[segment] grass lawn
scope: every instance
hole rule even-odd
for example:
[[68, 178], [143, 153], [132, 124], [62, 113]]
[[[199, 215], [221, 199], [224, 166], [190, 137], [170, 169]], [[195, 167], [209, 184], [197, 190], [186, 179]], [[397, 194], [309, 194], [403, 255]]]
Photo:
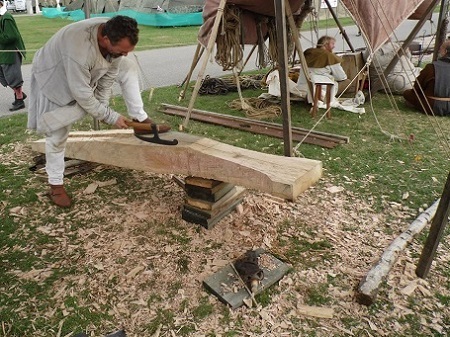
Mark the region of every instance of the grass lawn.
[[[0, 336], [10, 337], [71, 336], [84, 331], [91, 336], [100, 336], [124, 328], [129, 336], [318, 336], [420, 336], [448, 336], [450, 329], [450, 247], [447, 228], [428, 278], [420, 281], [414, 273], [427, 233], [427, 229], [410, 243], [381, 286], [376, 303], [369, 308], [355, 303], [355, 291], [360, 281], [389, 245], [423, 211], [441, 196], [450, 165], [450, 118], [429, 118], [407, 108], [400, 97], [395, 98], [400, 111], [393, 109], [385, 95], [380, 94], [364, 105], [367, 113], [360, 115], [333, 109], [331, 119], [322, 119], [314, 130], [350, 136], [350, 142], [331, 149], [305, 144], [298, 148], [299, 155], [323, 162], [323, 178], [292, 202], [284, 202], [258, 191], [247, 191], [241, 212], [230, 214], [210, 231], [181, 220], [181, 208], [186, 194], [173, 180], [171, 174], [157, 174], [101, 165], [86, 173], [67, 179], [66, 185], [75, 202], [71, 209], [63, 210], [51, 205], [46, 194], [46, 183], [30, 170], [34, 154], [27, 143], [40, 137], [25, 130], [26, 114], [0, 118]], [[256, 297], [259, 307], [230, 310], [203, 289], [202, 280], [249, 249], [264, 247], [293, 267], [280, 282]], [[282, 140], [197, 122], [191, 120], [187, 132], [260, 152], [283, 155]], [[180, 87], [155, 88], [150, 102], [148, 92], [143, 93], [146, 109], [154, 120], [171, 124], [176, 130], [182, 119], [165, 115], [158, 111], [159, 104], [165, 103], [187, 106], [189, 98], [181, 102], [177, 100]], [[227, 105], [238, 97], [236, 93], [220, 96], [199, 96], [194, 108], [241, 116], [244, 112], [231, 109]], [[293, 102], [291, 114], [294, 127], [311, 128], [319, 121], [319, 116], [311, 119], [307, 104]], [[305, 306], [322, 307], [333, 312], [332, 319], [305, 315]], [[148, 30], [148, 34], [166, 33], [174, 44], [178, 30]], [[74, 125], [74, 130], [91, 130], [91, 119], [87, 118]], [[117, 111], [126, 112], [123, 100], [119, 96], [110, 103]], [[244, 97], [257, 97], [261, 90], [243, 90]], [[86, 190], [89, 185], [104, 182], [93, 194]], [[19, 17], [18, 22], [23, 32], [26, 23], [27, 17]], [[36, 36], [50, 36], [55, 25]], [[50, 20], [62, 26], [66, 21]], [[272, 120], [280, 123], [280, 116]]]
[[[445, 336], [450, 326], [448, 267], [449, 246], [444, 237], [435, 264], [427, 281], [416, 281], [414, 268], [426, 237], [426, 231], [408, 247], [380, 290], [376, 304], [368, 308], [356, 304], [352, 295], [359, 281], [390, 243], [422, 211], [440, 197], [449, 168], [448, 144], [444, 145], [435, 133], [436, 126], [442, 129], [448, 141], [449, 118], [432, 119], [407, 109], [399, 99], [400, 112], [393, 111], [382, 94], [374, 100], [374, 114], [366, 103], [367, 114], [360, 115], [334, 110], [331, 119], [322, 121], [316, 129], [349, 136], [351, 142], [331, 150], [304, 144], [299, 149], [302, 156], [323, 161], [324, 173], [319, 183], [290, 203], [280, 203], [256, 191], [247, 193], [244, 203], [244, 213], [229, 216], [210, 231], [180, 220], [184, 194], [169, 176], [102, 166], [93, 171], [67, 180], [67, 186], [76, 203], [68, 212], [48, 204], [44, 183], [28, 170], [34, 154], [30, 152], [27, 142], [38, 137], [25, 132], [26, 115], [18, 115], [0, 119], [2, 161], [0, 165], [1, 205], [1, 259], [0, 314], [6, 336], [46, 336], [60, 332], [62, 336], [83, 331], [99, 336], [123, 327], [133, 336], [149, 336], [158, 332], [183, 336], [240, 336], [244, 334], [278, 336], [283, 332], [298, 336], [348, 336], [343, 330], [360, 337], [367, 331], [392, 336]], [[260, 308], [231, 311], [206, 292], [199, 281], [213, 272], [216, 259], [230, 260], [253, 246], [263, 246], [270, 242], [270, 251], [292, 265], [292, 271], [278, 284], [257, 297]], [[191, 121], [188, 132], [248, 149], [282, 155], [284, 145], [277, 139]], [[151, 102], [146, 102], [146, 108], [155, 120], [169, 122], [175, 129], [183, 120], [156, 112], [160, 103], [177, 104], [179, 87], [156, 88]], [[196, 108], [243, 116], [242, 112], [229, 109], [227, 103], [237, 98], [236, 93], [223, 96], [199, 96]], [[319, 119], [310, 118], [307, 105], [292, 103], [293, 125], [309, 128]], [[299, 304], [331, 308], [335, 311], [333, 319], [325, 320], [302, 315], [296, 309]], [[111, 186], [88, 195], [83, 192], [90, 183], [114, 181]], [[380, 131], [377, 119], [384, 130], [407, 139], [413, 134], [414, 141], [392, 140]], [[90, 130], [92, 120], [88, 118], [74, 125], [77, 130]], [[417, 285], [415, 293], [408, 295], [402, 289], [412, 282]], [[118, 111], [126, 111], [120, 96], [112, 102]], [[342, 187], [342, 192], [334, 194], [327, 191], [332, 186]], [[254, 97], [258, 91], [244, 90], [245, 97]], [[401, 333], [393, 333], [391, 328], [398, 325], [402, 327]]]

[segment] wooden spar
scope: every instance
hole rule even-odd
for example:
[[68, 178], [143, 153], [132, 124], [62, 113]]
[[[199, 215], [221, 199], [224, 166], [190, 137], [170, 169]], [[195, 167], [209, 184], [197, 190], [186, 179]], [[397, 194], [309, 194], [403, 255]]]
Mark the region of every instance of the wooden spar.
[[[191, 119], [198, 121], [224, 126], [247, 132], [251, 132], [255, 134], [262, 134], [278, 138], [283, 138], [283, 126], [280, 124], [247, 118], [201, 110], [193, 109], [191, 113]], [[349, 137], [343, 136], [296, 127], [292, 127], [292, 137], [294, 141], [317, 145], [328, 148], [333, 148], [340, 144], [349, 143]], [[179, 106], [170, 105], [166, 104], [162, 104], [158, 110], [168, 115], [184, 117], [187, 108]]]
[[337, 16], [328, 0], [325, 0], [325, 2], [336, 24], [337, 24], [340, 31], [345, 40], [353, 53], [355, 50], [345, 30], [341, 24]]
[[442, 196], [435, 216], [431, 225], [430, 230], [421, 255], [419, 261], [416, 271], [417, 276], [424, 278], [427, 276], [440, 241], [444, 233], [450, 213], [450, 172], [449, 172]]
[[300, 36], [294, 20], [292, 12], [288, 1], [286, 4], [286, 14], [291, 31], [292, 32], [296, 50], [299, 56], [301, 66], [304, 70], [305, 78], [306, 76], [309, 92], [313, 96], [313, 84], [311, 78], [310, 79], [307, 63], [303, 51], [300, 40]]
[[84, 7], [85, 19], [89, 19], [91, 16], [91, 0], [85, 0], [84, 3]]
[[[248, 188], [260, 190], [288, 200], [293, 200], [301, 193], [318, 181], [322, 172], [322, 162], [310, 159], [291, 157], [285, 157], [262, 153], [232, 146], [213, 140], [184, 133], [170, 132], [160, 135], [161, 138], [178, 139], [179, 144], [175, 146], [162, 145], [141, 141], [133, 136], [132, 130], [105, 130], [89, 132], [74, 132], [70, 134], [66, 147], [65, 155], [71, 158], [131, 169], [142, 170], [157, 173], [166, 173], [179, 174], [223, 181]], [[31, 143], [32, 150], [45, 153], [45, 138]]]
[[445, 20], [447, 19], [447, 15], [445, 14], [448, 14], [450, 4], [449, 0], [441, 0], [441, 2], [438, 23], [436, 33], [435, 45], [434, 48], [432, 60], [434, 61], [437, 60], [439, 50], [446, 38], [446, 34], [444, 33], [448, 30], [441, 28], [446, 28], [447, 24]]
[[180, 87], [185, 86], [183, 90], [180, 93], [178, 101], [179, 100], [180, 101], [185, 98], [185, 94], [186, 94], [191, 77], [194, 70], [202, 56], [205, 49], [203, 47], [199, 42], [197, 46], [191, 65], [190, 69], [188, 73], [183, 81], [180, 85]]
[[181, 128], [187, 128], [189, 121], [191, 112], [193, 108], [200, 88], [202, 83], [207, 64], [216, 40], [219, 27], [221, 21], [224, 13], [224, 9], [227, 1], [225, 0], [221, 0], [218, 7], [217, 12], [210, 36], [208, 42], [206, 49], [206, 53], [204, 57], [203, 63], [197, 77], [197, 80], [189, 103], [188, 110]]
[[274, 2], [276, 21], [278, 61], [278, 68], [280, 81], [281, 105], [283, 120], [284, 155], [289, 157], [292, 156], [293, 151], [292, 142], [291, 117], [290, 106], [290, 96], [288, 80], [288, 75], [287, 46], [286, 15], [286, 0], [274, 0]]
[[439, 200], [438, 200], [415, 220], [410, 225], [407, 230], [398, 236], [384, 252], [377, 263], [360, 282], [356, 296], [358, 303], [366, 305], [370, 305], [374, 302], [380, 286], [397, 260], [399, 253], [404, 250], [408, 243], [411, 242], [414, 236], [421, 232], [426, 225], [435, 215]]

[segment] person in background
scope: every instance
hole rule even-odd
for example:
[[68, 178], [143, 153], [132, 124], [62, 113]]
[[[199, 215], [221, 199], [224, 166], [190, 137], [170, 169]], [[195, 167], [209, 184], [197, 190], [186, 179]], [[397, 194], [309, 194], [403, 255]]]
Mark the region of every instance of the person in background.
[[446, 39], [439, 49], [439, 59], [426, 65], [419, 74], [414, 83], [413, 89], [405, 90], [403, 96], [406, 101], [407, 105], [415, 108], [419, 111], [430, 115], [443, 116], [450, 116], [450, 39]]
[[14, 111], [25, 108], [24, 100], [26, 97], [22, 90], [23, 82], [22, 69], [21, 71], [22, 61], [26, 56], [25, 45], [15, 21], [12, 15], [7, 12], [7, 8], [6, 1], [0, 0], [0, 83], [5, 87], [10, 87], [14, 93], [14, 101], [9, 109], [10, 111]]
[[[324, 77], [334, 82], [334, 85], [332, 97], [332, 102], [335, 96], [341, 94], [350, 83], [351, 82], [348, 78], [341, 64], [342, 63], [342, 59], [333, 53], [336, 41], [333, 37], [327, 36], [322, 36], [317, 43], [316, 48], [310, 48], [304, 51], [305, 60], [309, 69], [310, 75], [312, 82], [320, 82], [322, 77]], [[297, 82], [300, 90], [307, 91], [307, 82], [306, 77], [303, 71], [301, 71], [298, 82]], [[325, 85], [323, 88], [322, 97], [325, 97]], [[308, 100], [312, 101], [311, 96]]]
[[[112, 18], [96, 18], [84, 20], [65, 26], [50, 38], [43, 47], [36, 52], [32, 65], [30, 101], [27, 128], [46, 135], [45, 153], [46, 157], [46, 170], [50, 187], [49, 197], [58, 207], [70, 207], [72, 202], [63, 185], [65, 148], [71, 125], [88, 114], [101, 121], [119, 128], [127, 128], [128, 120], [108, 106], [113, 84], [117, 79], [122, 86], [130, 82], [138, 85], [137, 76], [126, 76], [118, 80], [120, 65], [126, 55], [133, 50], [138, 41], [138, 28], [135, 19], [120, 15]], [[149, 122], [145, 112], [134, 112], [130, 112], [131, 117], [139, 122]], [[135, 68], [128, 75], [138, 73]], [[125, 76], [129, 68], [124, 68]], [[134, 95], [140, 95], [139, 90]]]

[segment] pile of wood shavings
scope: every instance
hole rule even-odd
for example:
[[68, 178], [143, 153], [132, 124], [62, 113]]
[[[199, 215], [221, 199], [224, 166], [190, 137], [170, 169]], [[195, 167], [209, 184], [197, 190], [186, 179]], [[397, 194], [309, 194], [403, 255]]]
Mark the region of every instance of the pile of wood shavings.
[[[70, 179], [67, 186], [75, 201], [74, 206], [65, 213], [50, 204], [42, 186], [42, 193], [38, 193], [38, 201], [9, 210], [17, 225], [17, 231], [10, 236], [27, 236], [31, 228], [52, 239], [42, 243], [31, 237], [28, 247], [7, 248], [24, 252], [33, 251], [38, 260], [50, 254], [59, 258], [50, 265], [37, 264], [30, 270], [23, 271], [12, 268], [5, 271], [19, 280], [35, 280], [40, 284], [62, 269], [72, 269], [73, 273], [57, 279], [44, 299], [29, 298], [17, 308], [25, 322], [43, 317], [50, 323], [47, 331], [33, 331], [33, 336], [47, 336], [59, 326], [61, 315], [66, 319], [80, 314], [67, 304], [67, 299], [74, 298], [78, 306], [93, 312], [109, 313], [111, 319], [96, 325], [85, 325], [96, 337], [123, 326], [129, 336], [144, 336], [153, 334], [152, 322], [161, 322], [158, 336], [178, 336], [183, 327], [192, 327], [192, 336], [224, 336], [231, 331], [247, 336], [344, 335], [391, 336], [392, 332], [409, 326], [408, 315], [419, 314], [421, 329], [430, 333], [445, 333], [449, 328], [450, 309], [435, 298], [433, 293], [448, 294], [445, 266], [449, 260], [448, 245], [444, 243], [440, 246], [435, 268], [427, 280], [420, 280], [413, 274], [421, 244], [415, 241], [401, 257], [389, 275], [385, 286], [380, 293], [376, 311], [355, 303], [354, 296], [358, 283], [389, 244], [409, 224], [408, 220], [417, 212], [395, 203], [387, 203], [382, 213], [375, 213], [369, 202], [345, 190], [332, 194], [326, 189], [333, 186], [325, 176], [319, 184], [305, 192], [294, 202], [286, 202], [262, 193], [248, 192], [244, 200], [242, 212], [229, 215], [210, 231], [181, 220], [181, 206], [184, 201], [184, 193], [169, 176], [99, 166], [96, 171]], [[202, 280], [247, 251], [260, 246], [293, 265], [293, 270], [273, 287], [269, 303], [263, 308], [241, 308], [231, 311], [202, 288]], [[20, 175], [24, 163], [33, 156], [25, 147], [18, 145], [4, 159], [3, 165], [17, 166]], [[102, 180], [105, 175], [113, 175], [117, 183], [98, 188], [93, 194], [84, 193], [86, 187], [93, 182]], [[194, 316], [195, 310], [206, 303], [212, 306], [212, 312], [205, 317]], [[324, 317], [310, 316], [305, 308], [310, 305], [323, 307]], [[312, 295], [322, 294], [321, 303], [311, 303]], [[161, 312], [169, 313], [174, 317], [167, 321], [161, 319]], [[43, 184], [30, 177], [29, 188]], [[1, 290], [14, 295], [18, 286]], [[42, 213], [53, 218], [43, 223]], [[302, 251], [303, 246], [316, 247]], [[2, 211], [9, 208], [4, 201]]]

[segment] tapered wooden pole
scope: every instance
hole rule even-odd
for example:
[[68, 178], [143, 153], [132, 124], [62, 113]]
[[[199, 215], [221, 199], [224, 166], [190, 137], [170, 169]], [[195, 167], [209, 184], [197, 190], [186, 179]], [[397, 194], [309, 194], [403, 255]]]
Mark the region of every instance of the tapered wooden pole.
[[434, 257], [436, 253], [437, 248], [442, 237], [445, 229], [449, 221], [448, 219], [450, 214], [450, 171], [444, 189], [444, 190], [434, 218], [431, 225], [429, 234], [425, 243], [416, 271], [417, 277], [426, 278], [430, 269]]
[[181, 128], [186, 128], [189, 122], [190, 117], [202, 82], [207, 64], [214, 45], [215, 44], [219, 26], [223, 16], [224, 8], [226, 4], [227, 0], [221, 0], [218, 7], [217, 12], [211, 33], [208, 42], [206, 49], [206, 53], [204, 57], [202, 66], [198, 74], [197, 80], [195, 85], [184, 121]]
[[333, 18], [339, 29], [343, 37], [347, 43], [353, 53], [355, 50], [345, 30], [341, 24], [336, 14], [328, 0], [324, 0], [328, 8], [330, 13], [331, 13]]
[[277, 39], [278, 61], [278, 68], [280, 78], [281, 106], [283, 118], [283, 129], [284, 151], [284, 155], [289, 157], [293, 154], [292, 141], [291, 119], [290, 106], [290, 93], [288, 83], [288, 71], [287, 66], [288, 62], [287, 57], [287, 45], [286, 22], [286, 5], [284, 0], [274, 0], [276, 20]]
[[180, 85], [181, 87], [184, 86], [184, 89], [180, 92], [178, 100], [180, 101], [185, 98], [185, 95], [193, 72], [203, 54], [204, 50], [203, 46], [199, 43], [198, 44], [191, 65], [190, 69], [188, 73], [183, 81]]
[[435, 45], [432, 59], [433, 61], [437, 60], [440, 47], [445, 40], [446, 38], [446, 34], [448, 22], [446, 21], [448, 12], [449, 10], [449, 0], [442, 0], [441, 3], [439, 16], [436, 34]]

